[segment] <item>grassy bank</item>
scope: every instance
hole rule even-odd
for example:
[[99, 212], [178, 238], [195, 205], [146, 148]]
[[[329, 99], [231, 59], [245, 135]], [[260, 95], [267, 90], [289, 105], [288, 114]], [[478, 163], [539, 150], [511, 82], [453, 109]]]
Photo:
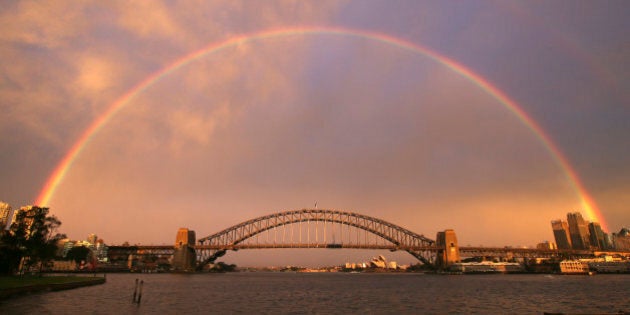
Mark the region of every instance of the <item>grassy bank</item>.
[[64, 290], [105, 283], [105, 277], [81, 276], [25, 276], [19, 277], [0, 277], [0, 298], [4, 298], [29, 293], [43, 291], [51, 291]]

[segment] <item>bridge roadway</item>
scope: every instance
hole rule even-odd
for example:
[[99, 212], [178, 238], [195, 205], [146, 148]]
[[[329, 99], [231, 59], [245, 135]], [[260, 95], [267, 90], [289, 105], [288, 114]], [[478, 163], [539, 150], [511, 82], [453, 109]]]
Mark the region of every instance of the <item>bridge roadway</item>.
[[[470, 247], [459, 247], [461, 257], [495, 257], [518, 258], [541, 258], [564, 257], [589, 257], [605, 255], [620, 255], [630, 258], [630, 251], [601, 251], [579, 250], [551, 250], [527, 248], [497, 247]], [[194, 245], [195, 250], [231, 250], [235, 251], [243, 249], [283, 249], [294, 248], [347, 249], [371, 249], [378, 250], [380, 249], [394, 251], [431, 251], [436, 253], [441, 249], [437, 246], [405, 246], [383, 245], [349, 244], [241, 244], [228, 246], [208, 245]], [[149, 255], [168, 256], [173, 255], [175, 248], [171, 245], [135, 245], [131, 246], [109, 246], [108, 250], [110, 256], [119, 255]]]

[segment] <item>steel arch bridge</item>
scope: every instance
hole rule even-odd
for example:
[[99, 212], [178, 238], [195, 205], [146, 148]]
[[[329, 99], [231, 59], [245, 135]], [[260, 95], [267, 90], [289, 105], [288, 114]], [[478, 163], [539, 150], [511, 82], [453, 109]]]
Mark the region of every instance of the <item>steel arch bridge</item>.
[[[340, 248], [404, 250], [426, 264], [433, 265], [436, 258], [436, 250], [435, 241], [397, 225], [377, 218], [356, 213], [336, 210], [312, 209], [303, 209], [280, 212], [259, 217], [240, 223], [209, 236], [200, 238], [195, 248], [197, 256], [197, 268], [202, 269], [205, 265], [210, 264], [230, 250], [262, 248]], [[342, 227], [353, 228], [356, 232], [357, 242], [335, 242], [333, 233], [333, 243], [327, 242], [326, 229], [343, 233]], [[256, 238], [263, 233], [273, 231], [276, 237], [279, 229], [282, 236], [281, 241], [274, 237], [273, 242], [260, 243]], [[310, 239], [312, 234], [308, 231], [308, 236], [303, 236], [302, 224], [306, 223], [308, 230], [312, 221], [315, 223], [315, 238], [314, 242]], [[363, 231], [365, 238], [364, 244], [358, 241], [359, 231]], [[300, 238], [296, 239], [296, 230], [299, 230]], [[298, 229], [288, 227], [297, 224]], [[289, 241], [285, 236], [290, 233]]]

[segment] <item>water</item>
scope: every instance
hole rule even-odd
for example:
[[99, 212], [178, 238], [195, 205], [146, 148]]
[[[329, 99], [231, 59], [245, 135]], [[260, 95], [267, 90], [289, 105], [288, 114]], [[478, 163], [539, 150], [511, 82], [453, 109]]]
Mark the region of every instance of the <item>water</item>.
[[[0, 314], [160, 314], [291, 313], [346, 314], [351, 313], [388, 314], [498, 313], [512, 313], [539, 314], [543, 312], [586, 313], [614, 313], [620, 311], [630, 311], [630, 275], [563, 276], [547, 275], [459, 275], [448, 276], [415, 274], [324, 273], [259, 273], [198, 274], [107, 274], [107, 284], [64, 291], [39, 293], [0, 301]], [[141, 305], [131, 304], [136, 277], [145, 281]]]

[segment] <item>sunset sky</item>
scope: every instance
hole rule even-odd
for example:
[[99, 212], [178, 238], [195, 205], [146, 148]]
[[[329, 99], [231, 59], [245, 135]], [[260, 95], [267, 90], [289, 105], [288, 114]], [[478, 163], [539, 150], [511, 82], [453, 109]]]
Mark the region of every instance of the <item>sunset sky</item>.
[[[60, 231], [77, 240], [95, 232], [108, 243], [172, 244], [179, 227], [189, 227], [202, 237], [254, 217], [280, 211], [315, 207], [351, 211], [377, 217], [433, 238], [437, 231], [454, 228], [462, 245], [529, 246], [553, 238], [550, 222], [576, 210], [590, 217], [583, 200], [592, 200], [592, 213], [599, 212], [610, 233], [630, 224], [630, 2], [620, 1], [227, 1], [10, 1], [0, 9], [0, 200], [16, 207], [36, 203], [65, 159], [69, 162], [44, 203], [63, 223]], [[313, 260], [326, 251], [306, 255]], [[270, 260], [272, 254], [256, 253]]]

